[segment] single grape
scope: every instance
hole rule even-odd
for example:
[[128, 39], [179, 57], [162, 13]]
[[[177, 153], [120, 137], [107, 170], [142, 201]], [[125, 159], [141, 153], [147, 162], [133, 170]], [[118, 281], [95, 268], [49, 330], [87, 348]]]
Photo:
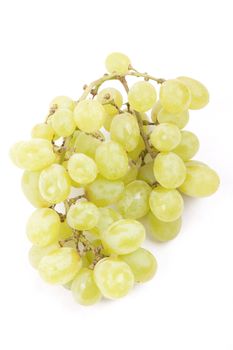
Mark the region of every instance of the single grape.
[[166, 80], [161, 86], [160, 91], [160, 101], [163, 108], [167, 111], [171, 113], [179, 113], [188, 109], [190, 105], [191, 99], [191, 94], [189, 89], [185, 84], [180, 81], [176, 79]]
[[128, 152], [128, 157], [133, 160], [137, 160], [143, 150], [145, 150], [145, 144], [141, 136], [139, 137], [139, 141], [135, 149], [130, 152]]
[[186, 176], [186, 168], [182, 159], [174, 153], [170, 152], [168, 153], [162, 152], [164, 153], [159, 153], [156, 157], [154, 161], [154, 174], [157, 181], [164, 187], [170, 189], [179, 187], [184, 181]]
[[168, 123], [164, 123], [155, 127], [150, 136], [150, 140], [152, 144], [157, 150], [162, 151], [166, 151], [164, 152], [170, 151], [173, 149], [180, 143], [181, 139], [181, 134], [179, 128], [175, 125]]
[[94, 181], [97, 175], [97, 168], [96, 164], [93, 159], [81, 153], [77, 153], [72, 155], [68, 161], [68, 172], [71, 178], [78, 183], [82, 185], [84, 185], [90, 183]]
[[115, 299], [120, 298], [128, 294], [133, 287], [134, 283], [134, 276], [129, 266], [123, 261], [118, 260], [113, 258], [106, 258], [101, 260], [95, 265], [94, 272], [94, 278], [97, 285], [99, 289], [105, 298], [111, 299]]
[[[95, 155], [97, 147], [101, 144], [101, 141], [95, 137], [91, 135], [89, 135], [82, 131], [79, 130], [74, 132], [71, 142], [69, 143], [69, 147], [74, 149], [76, 151], [74, 152], [82, 153], [92, 158], [95, 158]], [[67, 158], [70, 156], [69, 151], [66, 154]]]
[[126, 55], [119, 52], [113, 52], [107, 56], [105, 63], [105, 66], [108, 72], [111, 73], [126, 74], [129, 68], [130, 64], [130, 60]]
[[208, 104], [209, 100], [209, 93], [205, 86], [203, 84], [196, 80], [188, 77], [178, 77], [177, 79], [182, 82], [190, 89], [191, 95], [191, 102], [189, 108], [194, 110], [203, 108], [204, 107]]
[[156, 272], [157, 268], [157, 262], [154, 256], [147, 250], [143, 248], [139, 248], [133, 252], [126, 255], [122, 255], [121, 258], [124, 262], [128, 264], [132, 271], [136, 282], [143, 283], [148, 281], [153, 278]]
[[38, 268], [40, 275], [47, 283], [54, 284], [65, 284], [72, 280], [81, 268], [82, 266], [82, 261], [76, 250], [72, 248], [66, 247], [62, 247], [55, 250], [44, 256], [40, 261]]
[[107, 115], [110, 116], [114, 116], [118, 114], [119, 112], [119, 107], [120, 109], [123, 103], [123, 98], [121, 94], [117, 89], [113, 88], [106, 88], [98, 92], [97, 99], [103, 106]]
[[99, 219], [99, 213], [98, 209], [93, 203], [86, 201], [79, 201], [78, 203], [71, 205], [70, 209], [68, 210], [67, 217], [67, 221], [69, 225], [70, 226], [74, 229], [79, 230], [87, 230], [91, 229], [96, 226], [97, 223]]
[[54, 131], [50, 124], [42, 123], [38, 124], [36, 124], [33, 128], [31, 132], [31, 136], [32, 138], [36, 138], [45, 139], [50, 141], [53, 139], [54, 135]]
[[58, 137], [67, 137], [73, 134], [74, 130], [75, 130], [76, 126], [73, 115], [73, 112], [69, 109], [58, 109], [52, 116], [51, 121], [52, 127]]
[[173, 114], [175, 113], [171, 113], [162, 108], [161, 108], [158, 114], [157, 118], [159, 123], [170, 123], [176, 125], [179, 129], [183, 129], [187, 124], [189, 120], [189, 111], [187, 110], [183, 111], [179, 113]]
[[158, 114], [162, 108], [162, 106], [159, 100], [154, 104], [153, 108], [152, 106], [151, 114], [151, 118], [154, 123], [158, 120], [157, 119]]
[[58, 243], [54, 243], [45, 247], [40, 247], [36, 245], [32, 245], [32, 246], [29, 251], [28, 255], [31, 266], [37, 269], [42, 258], [52, 252], [58, 249], [59, 248], [59, 244]]
[[152, 212], [159, 220], [167, 222], [174, 221], [178, 219], [182, 214], [183, 210], [183, 206], [184, 206], [182, 197], [178, 191], [174, 189], [169, 190], [160, 186], [156, 187], [152, 191], [150, 195], [149, 202], [150, 208]]
[[104, 246], [108, 252], [121, 255], [123, 254], [127, 254], [135, 250], [140, 247], [145, 238], [145, 230], [143, 225], [139, 222], [135, 220], [129, 219], [122, 219], [117, 221], [110, 225], [106, 231], [102, 232], [100, 236]]
[[145, 181], [135, 180], [127, 185], [120, 199], [117, 203], [117, 207], [120, 212], [123, 216], [123, 217], [133, 219], [137, 219], [141, 218], [146, 215], [149, 210], [149, 197], [151, 190], [151, 188]]
[[133, 181], [137, 179], [138, 172], [138, 168], [136, 164], [132, 163], [131, 162], [128, 166], [128, 170], [126, 174], [121, 179], [124, 183], [126, 185]]
[[101, 175], [110, 180], [114, 180], [118, 179], [122, 177], [127, 173], [128, 167], [128, 158], [126, 153], [121, 145], [116, 142], [112, 141], [107, 142], [103, 143], [97, 148], [95, 158], [98, 169]]
[[152, 107], [156, 101], [157, 97], [157, 95], [156, 90], [152, 84], [146, 81], [139, 81], [134, 84], [129, 90], [128, 95], [128, 100], [131, 107], [135, 110], [139, 112], [145, 112], [152, 108]]
[[156, 179], [155, 178], [153, 169], [154, 165], [154, 163], [155, 162], [151, 161], [140, 167], [138, 174], [138, 179], [144, 181], [150, 185], [151, 186], [155, 184], [156, 183]]
[[75, 108], [74, 113], [74, 118], [75, 122], [79, 129], [85, 132], [91, 133], [97, 131], [103, 126], [106, 114], [105, 110], [101, 103], [96, 100], [84, 100], [79, 102]]
[[189, 160], [189, 159], [193, 158], [198, 151], [199, 147], [199, 141], [196, 135], [193, 133], [189, 131], [183, 130], [185, 131], [181, 131], [181, 140], [177, 147], [172, 151], [175, 153], [181, 158], [185, 161]]
[[70, 226], [68, 224], [66, 220], [62, 222], [61, 221], [60, 228], [58, 238], [59, 241], [66, 240], [66, 239], [71, 237], [72, 235], [72, 230]]
[[52, 100], [50, 104], [50, 108], [54, 108], [54, 107], [58, 109], [71, 109], [69, 110], [73, 111], [75, 107], [75, 102], [71, 99], [69, 97], [63, 96], [57, 96]]
[[51, 206], [51, 203], [45, 200], [42, 196], [39, 190], [39, 182], [40, 172], [34, 172], [25, 170], [23, 174], [21, 182], [22, 191], [26, 197], [33, 206], [37, 208], [43, 207], [47, 207]]
[[99, 235], [107, 229], [112, 223], [121, 219], [122, 219], [122, 216], [115, 210], [111, 208], [107, 207], [103, 208], [98, 208], [99, 212], [99, 217], [98, 221], [96, 225], [91, 231], [98, 235]]
[[148, 224], [149, 232], [152, 238], [153, 238], [157, 241], [162, 242], [166, 242], [173, 239], [177, 236], [180, 231], [182, 223], [182, 221], [181, 217], [173, 221], [167, 222], [159, 220], [152, 212], [149, 212], [147, 216], [147, 220]]

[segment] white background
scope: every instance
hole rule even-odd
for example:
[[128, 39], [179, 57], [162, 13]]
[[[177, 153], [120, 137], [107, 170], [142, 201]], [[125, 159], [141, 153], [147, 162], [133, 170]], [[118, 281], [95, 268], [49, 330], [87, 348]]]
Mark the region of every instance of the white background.
[[[233, 192], [233, 109], [232, 66], [233, 62], [232, 45], [232, 1], [198, 0], [123, 1], [101, 0], [96, 1], [60, 0], [52, 1], [2, 0], [0, 7], [1, 62], [0, 66], [1, 104], [1, 162], [1, 192], [1, 240], [0, 263], [1, 275], [0, 304], [1, 329], [0, 346], [3, 350], [14, 349], [101, 349], [216, 350], [233, 350]], [[25, 222], [33, 209], [22, 195], [20, 187], [21, 171], [15, 168], [8, 159], [8, 149], [13, 142], [29, 137], [31, 127], [44, 119], [48, 109], [48, 104], [54, 96], [64, 94], [77, 99], [81, 93], [83, 85], [100, 76], [104, 71], [103, 63], [106, 55], [113, 50], [122, 51], [129, 55], [134, 66], [140, 70], [165, 78], [187, 75], [200, 80], [209, 88], [211, 99], [207, 108], [192, 112], [188, 129], [193, 131], [199, 136], [201, 147], [196, 158], [206, 162], [219, 172], [221, 179], [221, 187], [215, 195], [206, 199], [188, 201], [185, 209], [182, 232], [176, 240], [164, 245], [149, 242], [145, 243], [156, 255], [159, 265], [157, 276], [151, 282], [137, 287], [128, 297], [115, 302], [105, 301], [95, 306], [87, 308], [75, 304], [69, 292], [61, 287], [51, 287], [42, 282], [27, 260], [29, 245], [25, 236]]]

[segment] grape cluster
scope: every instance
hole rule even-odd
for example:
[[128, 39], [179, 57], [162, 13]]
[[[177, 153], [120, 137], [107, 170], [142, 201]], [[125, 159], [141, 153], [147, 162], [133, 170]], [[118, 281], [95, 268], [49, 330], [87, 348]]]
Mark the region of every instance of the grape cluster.
[[[209, 97], [208, 90], [199, 82], [186, 76], [168, 80], [156, 78], [146, 73], [141, 73], [133, 68], [128, 57], [120, 53], [112, 53], [107, 58], [105, 63], [108, 73], [89, 85], [85, 85], [83, 95], [76, 101], [64, 96], [57, 97], [51, 102], [49, 113], [44, 123], [36, 125], [32, 130], [30, 140], [16, 143], [10, 151], [11, 158], [16, 165], [24, 170], [22, 181], [22, 189], [27, 198], [36, 209], [29, 218], [26, 229], [27, 235], [32, 244], [29, 255], [30, 261], [45, 281], [52, 284], [60, 284], [70, 289], [76, 301], [84, 305], [90, 305], [100, 300], [102, 296], [112, 299], [123, 297], [130, 291], [135, 282], [146, 282], [154, 276], [157, 266], [156, 258], [147, 250], [141, 247], [146, 237], [145, 224], [150, 234], [158, 241], [165, 242], [176, 237], [181, 228], [181, 218], [183, 210], [183, 194], [193, 197], [209, 196], [217, 190], [219, 183], [219, 178], [215, 171], [205, 164], [192, 159], [198, 151], [199, 143], [197, 136], [189, 131], [183, 130], [189, 120], [189, 109], [193, 110], [202, 108], [208, 103]], [[125, 99], [120, 91], [112, 87], [101, 89], [102, 84], [113, 80], [118, 81], [127, 97]], [[129, 87], [127, 80], [128, 76], [141, 79]], [[160, 89], [158, 98], [153, 82], [159, 83]]]

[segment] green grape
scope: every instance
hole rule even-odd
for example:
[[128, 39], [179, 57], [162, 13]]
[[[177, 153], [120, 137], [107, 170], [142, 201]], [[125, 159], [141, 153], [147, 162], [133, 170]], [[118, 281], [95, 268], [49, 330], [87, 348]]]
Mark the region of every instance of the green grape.
[[40, 208], [33, 212], [29, 219], [27, 223], [27, 230], [26, 228], [28, 238], [32, 243], [41, 247], [45, 247], [45, 246], [49, 245], [58, 239], [59, 232], [60, 228], [60, 219], [58, 214], [53, 209], [47, 208]]
[[99, 208], [99, 219], [96, 225], [91, 231], [98, 235], [99, 235], [109, 227], [112, 223], [121, 219], [122, 219], [122, 216], [115, 210], [111, 208], [106, 207], [104, 208]]
[[119, 143], [125, 150], [129, 152], [135, 149], [139, 141], [140, 133], [139, 127], [136, 119], [132, 114], [126, 113], [121, 113], [123, 114], [116, 115], [113, 119], [111, 124], [110, 133], [111, 139]]
[[[147, 114], [145, 113], [140, 113], [140, 114], [142, 121], [149, 122], [150, 122], [150, 120]], [[144, 125], [143, 128], [144, 132], [147, 134], [151, 133], [150, 132], [150, 125]]]
[[113, 52], [107, 56], [105, 63], [105, 66], [108, 72], [111, 73], [126, 74], [129, 68], [130, 64], [130, 60], [125, 54], [118, 52]]
[[28, 255], [31, 266], [37, 269], [42, 258], [55, 250], [57, 250], [59, 247], [58, 243], [54, 243], [45, 247], [40, 247], [36, 245], [32, 245], [32, 246], [29, 251]]
[[175, 153], [181, 158], [185, 161], [186, 161], [194, 157], [197, 152], [199, 148], [199, 141], [197, 137], [194, 133], [184, 130], [185, 131], [181, 131], [181, 140], [177, 147], [172, 151]]
[[182, 223], [182, 221], [181, 217], [173, 221], [167, 222], [159, 220], [156, 216], [153, 215], [153, 213], [149, 212], [147, 216], [147, 220], [148, 224], [149, 232], [152, 238], [153, 238], [157, 241], [162, 242], [166, 242], [176, 237], [180, 231]]
[[163, 108], [167, 111], [171, 113], [179, 113], [188, 109], [190, 105], [191, 99], [191, 94], [189, 88], [187, 88], [185, 84], [180, 81], [176, 79], [171, 79], [173, 80], [168, 80], [164, 82], [161, 86], [160, 91], [160, 101]]
[[69, 195], [71, 189], [71, 185], [69, 176], [67, 172], [63, 166], [58, 164], [54, 164], [49, 167], [43, 170], [40, 175], [39, 182], [39, 189], [41, 194], [44, 199], [54, 204], [59, 203], [65, 200]]
[[74, 298], [79, 304], [84, 305], [90, 305], [94, 304], [100, 300], [101, 298], [101, 293], [96, 284], [94, 279], [94, 275], [93, 271], [87, 268], [82, 268], [79, 272], [73, 281], [71, 286], [71, 290]]
[[151, 161], [140, 167], [138, 174], [138, 179], [144, 181], [150, 185], [151, 186], [155, 184], [156, 183], [156, 179], [155, 178], [153, 169], [154, 165], [154, 163], [155, 162]]
[[75, 102], [71, 99], [69, 97], [63, 96], [57, 96], [52, 100], [50, 104], [50, 108], [54, 108], [54, 106], [58, 109], [71, 109], [69, 110], [73, 111], [75, 107]]
[[108, 115], [107, 114], [104, 122], [104, 126], [105, 130], [108, 130], [106, 131], [110, 132], [111, 124], [114, 117], [114, 115], [112, 116]]
[[152, 106], [151, 114], [151, 118], [154, 123], [157, 121], [158, 114], [162, 108], [162, 106], [159, 100], [154, 104], [153, 108]]
[[161, 108], [158, 114], [157, 118], [159, 123], [170, 123], [176, 125], [179, 129], [183, 129], [187, 124], [189, 120], [189, 111], [187, 110], [183, 111], [179, 113], [173, 114], [175, 113], [171, 113], [162, 108]]
[[50, 141], [53, 139], [54, 135], [54, 131], [50, 124], [42, 123], [38, 124], [36, 124], [33, 128], [31, 132], [31, 136], [32, 138], [36, 138], [45, 139]]
[[145, 230], [143, 225], [139, 222], [135, 220], [129, 219], [122, 219], [115, 222], [109, 226], [107, 230], [101, 233], [101, 239], [106, 250], [111, 253], [120, 255], [127, 254], [135, 250], [140, 247], [145, 238]]
[[181, 134], [179, 128], [175, 125], [168, 123], [164, 123], [155, 127], [150, 136], [150, 140], [152, 144], [157, 150], [162, 151], [166, 151], [164, 152], [170, 151], [173, 149], [180, 143], [181, 139]]
[[71, 237], [72, 235], [72, 230], [70, 226], [68, 224], [66, 220], [62, 222], [61, 221], [60, 228], [58, 238], [59, 242], [61, 239], [61, 241]]
[[187, 174], [186, 178], [184, 182], [179, 188], [180, 191], [189, 196], [194, 197], [204, 197], [209, 196], [216, 192], [219, 186], [220, 180], [216, 172], [203, 163], [192, 161], [187, 163], [186, 162]]
[[122, 180], [117, 180], [113, 181], [109, 180], [106, 179], [101, 176], [98, 176], [95, 180], [95, 181], [90, 184], [86, 185], [86, 190], [87, 198], [92, 202], [101, 207], [113, 204], [118, 201], [118, 200], [123, 192], [124, 188], [124, 184]]
[[113, 88], [106, 88], [98, 92], [97, 99], [103, 106], [107, 115], [110, 116], [114, 116], [119, 113], [119, 107], [120, 109], [123, 103], [123, 98], [121, 94], [117, 89]]
[[178, 77], [177, 79], [182, 82], [190, 89], [191, 95], [191, 102], [189, 108], [194, 110], [203, 108], [204, 107], [208, 104], [209, 100], [209, 95], [208, 91], [204, 85], [198, 81], [194, 79], [187, 77]]
[[135, 110], [139, 112], [145, 112], [152, 108], [152, 107], [155, 103], [157, 98], [157, 95], [156, 90], [152, 84], [146, 81], [139, 81], [134, 84], [129, 90], [128, 95], [128, 100], [131, 107]]
[[114, 180], [118, 179], [122, 177], [127, 173], [128, 167], [128, 158], [126, 153], [121, 145], [116, 142], [112, 141], [107, 142], [103, 143], [97, 148], [95, 158], [98, 169], [101, 175], [110, 180]]
[[167, 153], [163, 152], [165, 153], [159, 153], [156, 157], [154, 161], [154, 174], [157, 181], [164, 187], [170, 189], [179, 187], [184, 181], [186, 176], [186, 168], [182, 159], [174, 153], [171, 152]]
[[128, 165], [128, 170], [124, 177], [121, 178], [121, 179], [124, 183], [126, 185], [131, 182], [137, 179], [138, 171], [138, 166], [137, 168], [136, 164], [132, 163]]
[[43, 139], [32, 139], [28, 141], [22, 141], [17, 143], [11, 148], [10, 152], [10, 156], [15, 165], [26, 170], [33, 171], [37, 171], [41, 170], [50, 165], [55, 161], [55, 155], [53, 151], [53, 147], [51, 143], [47, 140]]
[[106, 114], [105, 110], [101, 103], [96, 100], [84, 100], [79, 102], [75, 108], [74, 113], [74, 119], [79, 129], [85, 132], [91, 133], [97, 131], [103, 126]]
[[72, 139], [69, 145], [71, 149], [72, 148], [76, 150], [75, 151], [79, 153], [83, 153], [92, 158], [95, 158], [95, 155], [97, 147], [101, 144], [101, 141], [95, 137], [91, 135], [89, 135], [83, 132], [78, 130], [79, 131], [75, 131], [72, 137]]
[[134, 283], [134, 276], [129, 266], [123, 261], [118, 260], [113, 258], [106, 258], [101, 260], [95, 265], [94, 272], [94, 278], [97, 285], [99, 289], [105, 298], [111, 299], [115, 299], [123, 297], [128, 294], [133, 287]]
[[128, 152], [128, 157], [133, 160], [137, 160], [141, 153], [145, 148], [145, 144], [141, 136], [139, 137], [139, 141], [135, 149], [130, 152]]
[[68, 172], [71, 178], [78, 183], [82, 185], [84, 185], [90, 183], [94, 181], [97, 175], [97, 168], [96, 164], [93, 159], [81, 153], [77, 153], [72, 155], [68, 161]]
[[58, 109], [52, 116], [51, 121], [52, 127], [58, 137], [67, 137], [73, 134], [74, 130], [75, 130], [76, 126], [73, 115], [73, 112], [69, 109]]
[[160, 186], [154, 188], [151, 193], [150, 195], [149, 202], [150, 208], [152, 212], [158, 219], [162, 221], [169, 222], [177, 220], [182, 214], [183, 210], [183, 206], [184, 206], [182, 197], [178, 191], [174, 189], [169, 190]]
[[135, 180], [127, 185], [120, 199], [117, 203], [117, 207], [120, 212], [123, 216], [123, 217], [133, 219], [137, 219], [141, 218], [146, 215], [149, 210], [149, 197], [151, 190], [151, 188], [145, 181]]
[[62, 247], [55, 250], [44, 256], [40, 261], [38, 268], [39, 272], [41, 276], [47, 283], [54, 284], [61, 284], [63, 285], [67, 283], [72, 280], [81, 268], [82, 266], [82, 261], [76, 250], [72, 248], [66, 247]]
[[87, 230], [91, 229], [96, 226], [97, 223], [99, 219], [99, 213], [98, 209], [93, 203], [86, 201], [79, 201], [78, 203], [71, 205], [71, 206], [67, 214], [67, 221], [69, 225], [70, 226], [75, 229], [80, 230]]
[[23, 174], [21, 182], [22, 191], [26, 197], [33, 206], [37, 208], [44, 207], [48, 207], [52, 205], [42, 197], [39, 190], [39, 182], [40, 172], [34, 172], [25, 170]]
[[138, 249], [131, 253], [126, 255], [122, 255], [121, 258], [124, 262], [128, 264], [132, 271], [136, 282], [142, 282], [140, 283], [146, 282], [153, 278], [156, 272], [157, 268], [157, 262], [154, 256], [147, 250], [143, 248], [138, 248]]

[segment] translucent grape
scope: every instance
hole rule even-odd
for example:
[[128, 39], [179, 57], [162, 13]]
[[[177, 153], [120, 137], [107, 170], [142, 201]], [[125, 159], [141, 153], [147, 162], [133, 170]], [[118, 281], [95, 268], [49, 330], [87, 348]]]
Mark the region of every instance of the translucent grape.
[[179, 128], [175, 125], [168, 123], [163, 123], [161, 124], [156, 126], [152, 132], [150, 136], [150, 140], [152, 144], [157, 150], [162, 151], [170, 151], [173, 149], [180, 143], [181, 139], [181, 134]]
[[152, 237], [157, 241], [162, 242], [166, 242], [176, 237], [180, 231], [182, 223], [182, 221], [181, 217], [180, 217], [174, 221], [166, 222], [160, 220], [150, 212], [149, 212], [147, 217], [148, 223], [149, 232]]
[[138, 174], [138, 179], [144, 181], [150, 185], [152, 186], [153, 185], [156, 183], [156, 179], [155, 178], [153, 169], [154, 165], [154, 163], [155, 162], [151, 161], [146, 164], [140, 167]]
[[137, 160], [142, 151], [145, 149], [145, 144], [141, 136], [139, 137], [139, 141], [135, 149], [130, 152], [128, 152], [128, 156], [133, 160]]
[[99, 213], [98, 209], [93, 203], [86, 201], [79, 201], [78, 203], [71, 205], [71, 206], [67, 214], [67, 221], [69, 225], [70, 226], [75, 229], [80, 230], [88, 230], [96, 226], [99, 219]]
[[167, 222], [175, 221], [176, 220], [182, 215], [184, 203], [183, 205], [183, 199], [179, 192], [175, 189], [171, 190], [166, 189], [160, 186], [159, 186], [155, 188], [151, 192], [150, 196], [149, 201], [150, 208], [152, 212], [159, 220]]
[[132, 271], [136, 282], [146, 282], [153, 278], [156, 272], [157, 268], [157, 262], [154, 256], [147, 250], [143, 248], [138, 248], [138, 249], [131, 253], [126, 255], [121, 255], [121, 259], [128, 264]]
[[149, 210], [149, 196], [151, 191], [151, 187], [144, 181], [137, 180], [130, 183], [126, 186], [124, 191], [120, 199], [117, 203], [117, 207], [120, 212], [123, 216], [123, 217], [133, 219], [137, 219], [141, 218], [146, 215]]
[[31, 266], [37, 269], [42, 258], [46, 255], [58, 249], [59, 248], [59, 244], [58, 243], [54, 243], [45, 247], [40, 247], [36, 245], [32, 245], [32, 246], [29, 251], [28, 255]]
[[39, 272], [41, 276], [47, 283], [54, 284], [65, 284], [72, 280], [81, 268], [82, 266], [82, 261], [76, 250], [72, 248], [66, 247], [62, 247], [44, 256], [40, 261], [38, 268]]
[[87, 268], [82, 268], [75, 278], [72, 283], [71, 288], [72, 293], [74, 298], [79, 304], [84, 305], [91, 305], [97, 302], [101, 299], [101, 293], [96, 284], [94, 279], [94, 275], [93, 271]]
[[109, 141], [101, 144], [97, 149], [95, 158], [100, 174], [106, 178], [110, 180], [114, 180], [118, 179], [122, 177], [127, 173], [128, 167], [128, 159], [127, 155], [122, 146], [117, 143], [113, 141]]
[[157, 117], [159, 112], [162, 108], [162, 106], [159, 100], [154, 104], [153, 108], [152, 106], [151, 114], [151, 118], [154, 123], [157, 121]]
[[107, 230], [101, 233], [101, 239], [105, 248], [111, 253], [123, 255], [121, 254], [127, 254], [135, 250], [140, 247], [145, 238], [145, 230], [143, 225], [139, 222], [135, 220], [129, 219], [122, 219], [115, 222], [110, 226], [109, 226]]
[[43, 169], [48, 166], [54, 162], [56, 158], [54, 153], [52, 144], [48, 140], [42, 139], [32, 139], [28, 141], [17, 142], [11, 149], [10, 154], [11, 158], [15, 165], [26, 170], [33, 171], [38, 171]]
[[199, 148], [199, 141], [196, 135], [193, 133], [189, 131], [183, 130], [185, 131], [181, 131], [181, 140], [177, 147], [172, 151], [175, 153], [181, 158], [185, 161], [186, 161], [194, 157], [197, 152]]
[[94, 269], [94, 275], [95, 281], [99, 289], [105, 298], [114, 299], [120, 298], [128, 294], [133, 287], [134, 283], [134, 276], [129, 266], [123, 261], [111, 258], [106, 258], [99, 261], [96, 265]]
[[204, 85], [198, 81], [194, 79], [187, 77], [182, 76], [184, 77], [178, 77], [177, 79], [185, 84], [189, 89], [191, 93], [191, 102], [189, 108], [192, 109], [200, 109], [204, 107], [208, 104], [209, 100], [209, 95], [208, 91]]
[[146, 81], [139, 81], [132, 85], [133, 86], [129, 89], [128, 96], [128, 100], [131, 107], [135, 110], [139, 112], [145, 112], [152, 108], [152, 107], [156, 101], [157, 97], [157, 95], [156, 90], [152, 84]]
[[168, 153], [161, 153], [157, 155], [154, 161], [154, 174], [157, 181], [164, 187], [169, 189], [170, 188], [176, 188], [180, 186], [184, 181], [186, 176], [186, 168], [182, 159], [174, 153], [170, 152]]
[[[81, 131], [75, 131], [72, 137], [72, 139], [69, 145], [71, 147], [69, 148], [74, 148], [76, 152], [81, 153], [83, 153], [92, 158], [95, 158], [95, 155], [97, 147], [101, 144], [101, 141], [98, 139]], [[69, 154], [67, 151], [67, 155]]]
[[58, 238], [58, 240], [64, 240], [72, 236], [72, 230], [70, 226], [68, 224], [66, 220], [62, 222], [61, 221], [60, 228]]
[[171, 113], [179, 113], [188, 109], [190, 105], [191, 100], [191, 96], [189, 88], [187, 88], [185, 84], [180, 81], [176, 79], [172, 79], [174, 80], [168, 80], [164, 82], [161, 86], [160, 91], [160, 101], [163, 108], [167, 111]]
[[73, 115], [73, 112], [69, 109], [58, 109], [53, 115], [51, 119], [52, 128], [53, 128], [57, 136], [62, 137], [67, 137], [73, 134], [74, 130], [75, 130], [76, 126]]
[[91, 231], [98, 235], [99, 235], [107, 229], [112, 223], [121, 219], [122, 219], [122, 217], [120, 213], [119, 213], [115, 210], [111, 208], [106, 207], [104, 208], [99, 208], [99, 219], [95, 227]]
[[108, 72], [111, 73], [126, 74], [129, 68], [130, 63], [130, 59], [124, 54], [119, 52], [113, 52], [107, 56], [105, 63], [105, 66]]
[[189, 114], [188, 110], [183, 111], [179, 113], [173, 114], [175, 113], [171, 113], [162, 108], [161, 108], [158, 114], [157, 118], [159, 123], [171, 123], [175, 125], [180, 129], [183, 129], [187, 124], [189, 120]]
[[63, 96], [57, 96], [51, 101], [50, 106], [52, 108], [56, 107], [58, 109], [71, 109], [69, 110], [73, 111], [75, 107], [75, 102], [71, 99], [69, 97]]
[[124, 177], [120, 179], [124, 182], [125, 186], [126, 185], [131, 182], [135, 180], [136, 180], [138, 173], [138, 168], [136, 164], [132, 163], [128, 165], [128, 170]]
[[192, 197], [202, 197], [209, 196], [216, 192], [219, 186], [220, 180], [216, 172], [205, 164], [194, 161], [186, 163], [187, 175], [184, 183], [180, 186], [179, 190], [185, 194]]
[[54, 135], [54, 131], [50, 124], [42, 123], [38, 124], [36, 124], [33, 128], [31, 132], [31, 136], [32, 138], [36, 138], [45, 139], [50, 141], [52, 140]]
[[29, 201], [34, 207], [39, 207], [37, 208], [44, 207], [49, 207], [51, 204], [42, 197], [40, 192], [39, 189], [39, 182], [40, 172], [34, 172], [25, 170], [22, 177], [21, 184], [22, 190], [24, 194]]
[[98, 131], [102, 126], [103, 126], [106, 114], [105, 110], [101, 103], [96, 100], [84, 100], [79, 102], [75, 108], [74, 113], [74, 119], [79, 129], [85, 132], [89, 132], [90, 133]]
[[43, 170], [40, 175], [39, 182], [39, 189], [41, 194], [44, 199], [52, 203], [59, 203], [65, 200], [68, 196], [70, 192], [71, 186], [70, 179], [64, 167], [58, 164], [54, 164], [49, 167]]
[[76, 153], [71, 156], [68, 162], [68, 172], [71, 178], [75, 181], [80, 184], [86, 184], [90, 183], [94, 181], [97, 175], [97, 168], [96, 164], [93, 159], [81, 153]]
[[123, 98], [121, 94], [117, 89], [113, 88], [106, 88], [98, 92], [97, 99], [103, 106], [108, 116], [113, 116], [119, 113], [119, 110], [117, 109], [121, 108], [121, 107], [123, 103]]

